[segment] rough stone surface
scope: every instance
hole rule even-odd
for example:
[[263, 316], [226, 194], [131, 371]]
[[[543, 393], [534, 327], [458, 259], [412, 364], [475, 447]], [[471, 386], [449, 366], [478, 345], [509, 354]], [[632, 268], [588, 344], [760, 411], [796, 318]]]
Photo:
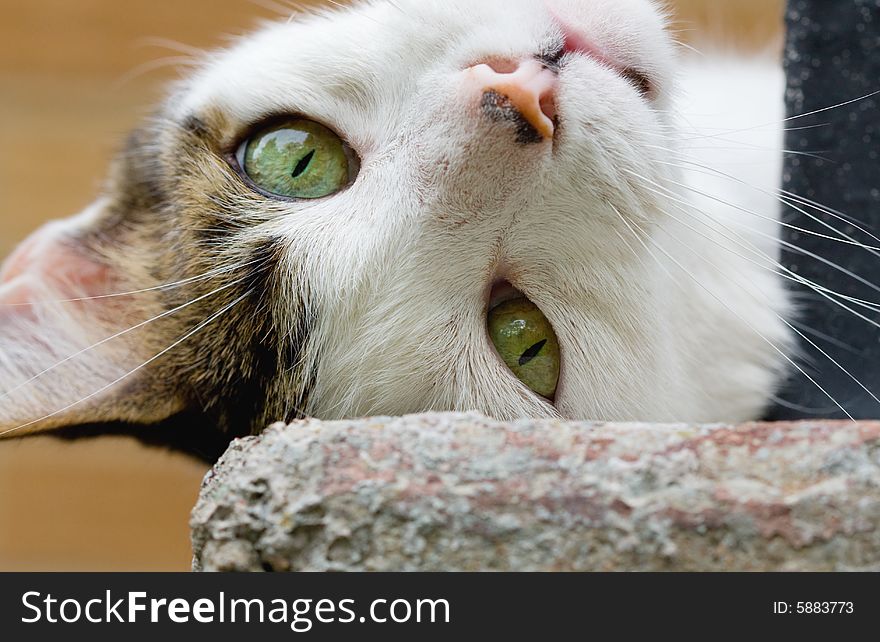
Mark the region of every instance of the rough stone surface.
[[195, 570], [371, 570], [880, 570], [880, 423], [814, 422], [723, 426], [590, 424], [542, 420], [501, 423], [476, 415], [432, 415], [345, 422], [306, 421], [274, 426], [260, 436], [236, 441], [207, 478], [192, 517]]

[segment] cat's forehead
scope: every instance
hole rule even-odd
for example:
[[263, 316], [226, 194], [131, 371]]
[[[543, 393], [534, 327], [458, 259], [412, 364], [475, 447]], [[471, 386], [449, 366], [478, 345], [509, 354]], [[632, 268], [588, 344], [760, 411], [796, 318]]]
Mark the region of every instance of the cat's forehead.
[[230, 128], [240, 127], [276, 113], [301, 113], [330, 123], [350, 120], [355, 131], [386, 118], [398, 117], [414, 86], [435, 68], [459, 68], [485, 57], [533, 54], [559, 36], [558, 19], [561, 15], [589, 31], [602, 48], [617, 47], [617, 55], [648, 58], [652, 38], [656, 39], [662, 24], [650, 1], [642, 0], [389, 0], [359, 3], [345, 10], [326, 11], [273, 24], [242, 40], [238, 45], [212, 59], [191, 81], [174, 110], [180, 119], [204, 113], [222, 113]]
[[[267, 111], [303, 111], [319, 117], [322, 110], [337, 113], [332, 102], [379, 102], [392, 100], [432, 64], [468, 50], [468, 40], [478, 41], [482, 30], [484, 41], [498, 40], [497, 46], [508, 47], [518, 34], [523, 45], [530, 33], [524, 34], [508, 21], [511, 12], [498, 12], [499, 3], [492, 0], [474, 3], [397, 0], [357, 4], [345, 10], [327, 11], [273, 24], [241, 40], [238, 45], [210, 61], [204, 70], [195, 76], [180, 110], [191, 113], [219, 108], [234, 120], [247, 122]], [[508, 6], [518, 5], [520, 11], [528, 11], [533, 3], [527, 0], [513, 0]]]

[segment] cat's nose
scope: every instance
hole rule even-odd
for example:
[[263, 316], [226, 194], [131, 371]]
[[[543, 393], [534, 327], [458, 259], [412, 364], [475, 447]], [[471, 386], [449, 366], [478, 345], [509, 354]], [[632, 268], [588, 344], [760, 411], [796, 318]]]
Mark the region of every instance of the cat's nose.
[[556, 113], [555, 98], [558, 82], [557, 74], [534, 58], [520, 61], [500, 60], [478, 64], [466, 70], [467, 82], [480, 94], [480, 108], [485, 115], [495, 122], [513, 122], [516, 126], [517, 141], [523, 143], [536, 143], [553, 138], [556, 126]]

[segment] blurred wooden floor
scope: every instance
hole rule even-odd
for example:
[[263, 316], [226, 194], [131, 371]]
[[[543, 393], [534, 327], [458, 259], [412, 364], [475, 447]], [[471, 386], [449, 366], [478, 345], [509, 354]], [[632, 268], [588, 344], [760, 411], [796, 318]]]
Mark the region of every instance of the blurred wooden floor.
[[[264, 7], [272, 1], [226, 0], [0, 0], [0, 162], [0, 257], [4, 256], [30, 231], [46, 220], [75, 213], [93, 198], [118, 140], [145, 114], [161, 94], [161, 87], [176, 72], [148, 69], [157, 59], [181, 54], [145, 39], [161, 38], [200, 48], [224, 44], [224, 34], [240, 34], [271, 12]], [[189, 568], [188, 516], [206, 467], [179, 456], [139, 446], [123, 438], [109, 438], [72, 444], [43, 438], [0, 443], [0, 570], [185, 570]], [[691, 39], [708, 25], [722, 26], [728, 40], [762, 44], [778, 32], [781, 0], [679, 0], [676, 26], [682, 39]]]

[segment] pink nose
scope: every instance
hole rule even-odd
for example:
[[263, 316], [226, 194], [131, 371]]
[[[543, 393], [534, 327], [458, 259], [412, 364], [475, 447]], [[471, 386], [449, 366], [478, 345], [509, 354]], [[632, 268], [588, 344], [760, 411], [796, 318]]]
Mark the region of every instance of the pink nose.
[[531, 128], [531, 132], [520, 132], [520, 139], [526, 138], [523, 142], [536, 142], [542, 139], [551, 139], [554, 135], [556, 114], [555, 97], [558, 81], [556, 74], [534, 59], [528, 59], [520, 62], [502, 61], [479, 64], [468, 69], [469, 81], [475, 84], [477, 89], [481, 93], [483, 110], [496, 120], [516, 118], [522, 121]]

